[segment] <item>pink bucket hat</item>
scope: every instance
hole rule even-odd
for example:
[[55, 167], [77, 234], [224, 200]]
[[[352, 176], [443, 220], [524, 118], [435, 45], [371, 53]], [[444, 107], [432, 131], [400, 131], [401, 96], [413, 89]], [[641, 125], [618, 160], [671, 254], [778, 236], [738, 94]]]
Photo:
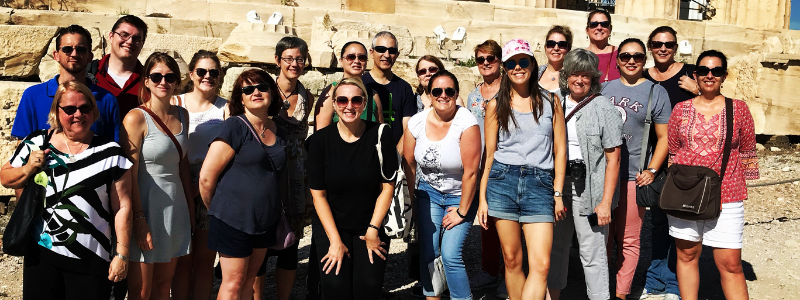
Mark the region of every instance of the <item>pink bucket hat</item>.
[[512, 39], [505, 44], [502, 49], [502, 61], [505, 62], [510, 58], [515, 55], [520, 53], [529, 55], [530, 56], [534, 56], [531, 50], [529, 42], [523, 39]]

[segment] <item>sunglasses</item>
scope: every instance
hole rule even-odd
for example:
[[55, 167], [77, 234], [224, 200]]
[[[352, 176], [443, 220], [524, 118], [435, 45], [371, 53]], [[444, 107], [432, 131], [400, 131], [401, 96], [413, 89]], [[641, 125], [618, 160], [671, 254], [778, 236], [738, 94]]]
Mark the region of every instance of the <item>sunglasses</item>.
[[666, 46], [666, 48], [670, 49], [675, 47], [677, 44], [677, 42], [675, 41], [662, 42], [660, 41], [651, 41], [650, 44], [650, 48], [653, 49], [659, 49], [663, 47], [661, 46]]
[[216, 78], [220, 76], [220, 71], [217, 69], [196, 68], [195, 71], [198, 76], [202, 78], [204, 78], [207, 73], [211, 78]]
[[417, 75], [420, 76], [425, 75], [428, 73], [434, 74], [438, 72], [439, 70], [440, 69], [436, 66], [432, 66], [426, 69], [421, 69], [417, 70]]
[[399, 53], [399, 51], [397, 47], [390, 47], [380, 46], [376, 46], [373, 48], [375, 52], [381, 53], [385, 53], [388, 49], [388, 53], [391, 55], [395, 55]]
[[545, 45], [547, 49], [548, 48], [553, 48], [556, 46], [557, 46], [562, 49], [567, 49], [568, 47], [568, 42], [566, 41], [561, 41], [547, 40]]
[[707, 76], [709, 72], [715, 77], [721, 77], [725, 75], [727, 70], [720, 66], [712, 68], [709, 68], [705, 66], [697, 66], [695, 70], [695, 73], [698, 77], [703, 76]]
[[245, 86], [241, 88], [241, 92], [245, 95], [250, 95], [254, 93], [257, 88], [260, 92], [264, 92], [269, 91], [270, 86], [268, 83], [264, 82], [265, 83], [261, 83], [254, 85]]
[[493, 55], [487, 55], [489, 56], [482, 57], [480, 56], [475, 58], [476, 63], [479, 64], [484, 64], [484, 62], [493, 63], [496, 59], [497, 58]]
[[86, 114], [90, 113], [93, 109], [93, 105], [85, 104], [78, 107], [79, 106], [58, 106], [68, 115], [73, 115], [78, 111], [82, 112], [80, 113], [82, 114]]
[[78, 52], [76, 53], [80, 55], [85, 54], [89, 52], [89, 50], [87, 47], [79, 46], [74, 46], [76, 47], [70, 46], [64, 46], [59, 50], [63, 53], [68, 55], [73, 53], [73, 51]]
[[368, 56], [365, 54], [361, 54], [357, 55], [352, 53], [347, 55], [344, 58], [348, 61], [354, 61], [357, 59], [362, 62], [366, 62], [368, 60]]
[[443, 92], [444, 92], [446, 96], [451, 98], [455, 96], [456, 95], [456, 91], [454, 88], [448, 87], [444, 89], [440, 88], [435, 88], [431, 90], [431, 95], [435, 97], [437, 97], [441, 96]]
[[505, 62], [505, 66], [506, 70], [510, 70], [515, 69], [517, 65], [521, 68], [524, 69], [529, 67], [530, 65], [530, 60], [527, 58], [523, 58], [518, 61], [510, 60], [509, 60]]
[[618, 55], [618, 59], [623, 62], [628, 62], [632, 59], [633, 59], [635, 63], [641, 63], [645, 60], [646, 56], [644, 53], [637, 52], [633, 54], [627, 53], [619, 53]]
[[348, 103], [352, 103], [353, 108], [359, 108], [363, 106], [364, 102], [364, 98], [361, 96], [353, 96], [352, 98], [348, 98], [344, 96], [340, 96], [335, 99], [335, 103], [336, 103], [338, 107], [343, 108], [347, 107]]
[[599, 21], [592, 21], [594, 22], [589, 22], [588, 25], [589, 28], [596, 28], [598, 25], [604, 28], [608, 28], [611, 26], [611, 22], [609, 21], [603, 21], [597, 22]]
[[159, 83], [164, 79], [167, 83], [171, 84], [176, 82], [178, 79], [177, 75], [174, 73], [163, 74], [157, 73], [152, 73], [148, 75], [149, 79], [154, 83]]

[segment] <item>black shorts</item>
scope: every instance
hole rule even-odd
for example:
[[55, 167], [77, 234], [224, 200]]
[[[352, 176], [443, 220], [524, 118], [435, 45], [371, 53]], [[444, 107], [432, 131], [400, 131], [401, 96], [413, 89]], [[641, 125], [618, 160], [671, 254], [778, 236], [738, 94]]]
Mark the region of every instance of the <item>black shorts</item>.
[[275, 234], [276, 224], [265, 233], [256, 235], [249, 234], [234, 228], [213, 216], [209, 216], [209, 233], [207, 247], [222, 254], [233, 257], [242, 258], [250, 256], [254, 248], [266, 248], [276, 244]]

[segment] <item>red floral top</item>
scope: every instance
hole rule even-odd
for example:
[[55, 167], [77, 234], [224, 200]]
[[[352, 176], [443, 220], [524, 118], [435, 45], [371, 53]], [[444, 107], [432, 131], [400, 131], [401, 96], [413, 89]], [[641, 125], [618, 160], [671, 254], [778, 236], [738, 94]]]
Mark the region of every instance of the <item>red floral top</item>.
[[[669, 159], [670, 163], [709, 167], [719, 173], [721, 168], [722, 154], [727, 126], [725, 120], [726, 109], [707, 119], [695, 109], [691, 99], [679, 103], [674, 107], [669, 122], [668, 133]], [[744, 101], [733, 99], [734, 117], [730, 156], [721, 189], [722, 203], [740, 202], [747, 198], [747, 192], [745, 179], [750, 180], [758, 179], [759, 175], [754, 128], [754, 121], [747, 105]]]

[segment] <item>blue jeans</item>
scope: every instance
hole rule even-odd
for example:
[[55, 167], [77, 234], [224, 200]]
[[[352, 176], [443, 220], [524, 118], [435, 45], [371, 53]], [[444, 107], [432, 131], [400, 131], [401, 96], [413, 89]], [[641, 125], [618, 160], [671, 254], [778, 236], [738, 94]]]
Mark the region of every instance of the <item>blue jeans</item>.
[[428, 264], [434, 260], [437, 255], [441, 254], [451, 299], [456, 300], [466, 299], [471, 300], [472, 296], [469, 285], [469, 281], [462, 256], [462, 248], [476, 214], [478, 203], [472, 202], [463, 222], [446, 231], [443, 236], [440, 249], [439, 238], [443, 218], [447, 213], [447, 209], [451, 207], [459, 207], [461, 195], [443, 194], [436, 190], [423, 180], [421, 180], [415, 193], [418, 214], [420, 254], [420, 281], [423, 286], [423, 292], [425, 296], [434, 296], [430, 275], [428, 271]]
[[652, 261], [647, 271], [646, 278], [645, 288], [649, 292], [655, 294], [669, 293], [679, 295], [680, 293], [676, 276], [676, 249], [674, 239], [669, 234], [669, 226], [667, 216], [659, 207], [651, 207], [650, 211], [651, 215], [651, 220], [653, 227], [651, 232], [652, 240]]

